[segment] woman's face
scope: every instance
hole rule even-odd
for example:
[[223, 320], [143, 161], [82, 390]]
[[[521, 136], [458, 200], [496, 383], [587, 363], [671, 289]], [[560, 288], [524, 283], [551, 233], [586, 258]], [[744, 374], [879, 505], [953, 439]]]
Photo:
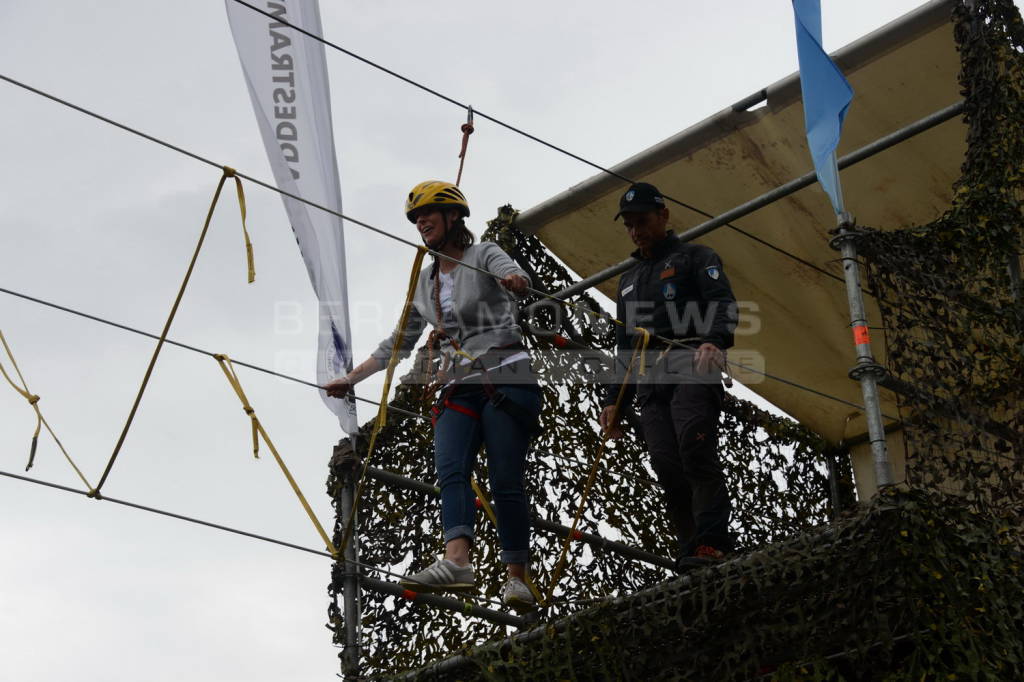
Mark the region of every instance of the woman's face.
[[415, 216], [415, 223], [423, 241], [428, 247], [441, 242], [444, 238], [446, 229], [445, 218], [442, 212], [435, 208], [428, 207], [420, 210]]

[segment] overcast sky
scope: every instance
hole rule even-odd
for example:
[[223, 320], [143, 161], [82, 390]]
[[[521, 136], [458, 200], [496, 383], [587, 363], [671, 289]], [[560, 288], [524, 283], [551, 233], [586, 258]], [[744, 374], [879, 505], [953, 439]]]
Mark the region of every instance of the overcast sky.
[[[330, 560], [0, 477], [0, 682], [169, 680], [264, 681], [333, 679], [339, 664], [325, 624]], [[791, 4], [782, 0], [592, 2], [424, 3], [365, 0], [321, 3], [328, 39], [603, 165], [613, 165], [796, 70]], [[1, 82], [4, 134], [0, 165], [0, 285], [159, 333], [187, 263], [219, 175], [216, 170]], [[271, 177], [221, 3], [217, 0], [136, 1], [6, 0], [0, 4], [0, 72], [260, 178]], [[167, 346], [104, 493], [319, 548], [319, 540], [271, 458], [252, 459], [248, 420], [213, 359]], [[247, 286], [241, 229], [233, 192], [225, 193], [171, 335], [179, 341], [312, 379], [316, 302], [277, 194], [246, 185], [258, 279]], [[463, 111], [328, 49], [339, 165], [345, 213], [411, 239], [415, 237], [401, 211], [404, 193], [423, 178], [454, 178]], [[154, 342], [0, 293], [0, 324], [46, 416], [93, 483], [106, 464], [152, 350]], [[503, 202], [525, 210], [592, 175], [591, 169], [478, 118], [463, 181], [477, 234]], [[326, 526], [332, 519], [323, 479], [339, 426], [312, 389], [239, 368], [251, 402]], [[356, 360], [364, 358], [396, 320], [412, 250], [349, 225], [346, 232]], [[833, 51], [918, 5], [917, 0], [825, 1], [825, 48]], [[3, 384], [0, 388], [0, 470], [21, 472], [35, 420], [24, 400]], [[32, 477], [82, 487], [49, 438], [42, 437]], [[370, 381], [360, 395], [377, 397], [381, 384]]]

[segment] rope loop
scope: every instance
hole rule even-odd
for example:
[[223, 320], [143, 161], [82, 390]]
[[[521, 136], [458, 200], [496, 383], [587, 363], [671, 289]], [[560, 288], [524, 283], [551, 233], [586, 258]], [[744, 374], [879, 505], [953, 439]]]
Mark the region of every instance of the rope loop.
[[236, 177], [236, 170], [226, 165], [222, 167], [224, 176], [228, 178], [232, 178]]
[[30, 405], [35, 405], [39, 402], [40, 398], [40, 396], [32, 394], [30, 394], [27, 398], [28, 401]]

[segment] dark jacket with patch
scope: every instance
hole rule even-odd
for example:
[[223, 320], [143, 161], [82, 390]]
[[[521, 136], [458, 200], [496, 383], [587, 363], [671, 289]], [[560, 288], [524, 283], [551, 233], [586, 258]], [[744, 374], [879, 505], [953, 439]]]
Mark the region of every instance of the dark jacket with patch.
[[[640, 261], [621, 276], [618, 289], [616, 318], [624, 324], [616, 326], [617, 382], [606, 385], [602, 406], [614, 404], [625, 368], [629, 363], [637, 337], [636, 327], [645, 328], [655, 335], [675, 339], [695, 339], [686, 343], [694, 348], [707, 341], [724, 350], [733, 345], [737, 316], [736, 300], [718, 254], [710, 247], [681, 241], [670, 230], [663, 240], [654, 245], [650, 257], [644, 257], [639, 250], [631, 254]], [[633, 398], [632, 385], [624, 396], [624, 405]], [[663, 344], [652, 338], [650, 348], [661, 348]]]

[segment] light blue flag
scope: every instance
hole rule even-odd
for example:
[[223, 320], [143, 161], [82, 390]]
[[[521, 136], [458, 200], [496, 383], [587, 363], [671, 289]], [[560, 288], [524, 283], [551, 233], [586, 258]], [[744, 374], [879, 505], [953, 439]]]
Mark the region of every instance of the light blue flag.
[[835, 154], [845, 116], [854, 92], [847, 80], [822, 47], [821, 11], [820, 0], [793, 0], [799, 63], [808, 143], [819, 182], [830, 198], [837, 215], [843, 212], [844, 207]]

